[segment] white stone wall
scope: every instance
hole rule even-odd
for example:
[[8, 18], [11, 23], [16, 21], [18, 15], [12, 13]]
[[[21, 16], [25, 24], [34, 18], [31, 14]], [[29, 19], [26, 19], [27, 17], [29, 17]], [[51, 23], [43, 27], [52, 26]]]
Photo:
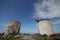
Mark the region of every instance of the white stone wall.
[[41, 20], [41, 22], [40, 20], [38, 24], [39, 32], [41, 35], [45, 34], [50, 35], [54, 33], [53, 30], [52, 26], [49, 20]]

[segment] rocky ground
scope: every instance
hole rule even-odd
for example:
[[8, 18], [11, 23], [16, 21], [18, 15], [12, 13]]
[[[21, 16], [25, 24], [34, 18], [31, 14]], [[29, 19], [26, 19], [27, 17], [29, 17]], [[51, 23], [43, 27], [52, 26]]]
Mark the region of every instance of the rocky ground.
[[23, 38], [21, 39], [26, 40], [36, 40], [31, 36], [33, 35], [23, 35]]
[[59, 34], [55, 34], [48, 36], [45, 34], [46, 35], [34, 34], [21, 34], [13, 35], [9, 34], [8, 36], [2, 35], [0, 35], [0, 40], [60, 40], [60, 32]]

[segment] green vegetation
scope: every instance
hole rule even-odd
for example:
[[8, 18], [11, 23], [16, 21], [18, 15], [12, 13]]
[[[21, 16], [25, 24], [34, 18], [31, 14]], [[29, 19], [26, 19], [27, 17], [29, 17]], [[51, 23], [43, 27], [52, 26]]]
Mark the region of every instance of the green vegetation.
[[36, 34], [32, 36], [35, 40], [60, 40], [60, 34], [55, 34], [48, 36], [46, 34], [42, 35], [38, 34]]
[[11, 38], [0, 38], [0, 40], [24, 40], [20, 38], [9, 37]]
[[46, 40], [47, 36], [45, 36], [47, 35], [43, 36], [39, 34], [36, 34], [32, 36], [35, 40]]
[[[32, 36], [33, 39], [35, 39], [35, 40], [60, 40], [60, 33], [57, 34], [53, 34], [53, 35], [47, 36], [45, 33], [44, 35], [40, 35], [40, 34], [34, 34]], [[10, 37], [9, 36], [4, 36], [4, 37], [2, 37], [3, 36], [3, 34], [0, 34], [0, 40], [25, 40], [25, 39], [23, 39], [23, 36], [20, 36], [20, 37], [14, 37], [12, 34]], [[22, 34], [22, 35], [29, 35], [29, 34]], [[31, 35], [31, 34], [30, 35]]]
[[0, 40], [23, 40], [21, 35], [17, 37], [13, 37], [16, 35], [11, 34], [7, 35], [3, 35], [5, 34], [4, 33], [0, 34]]

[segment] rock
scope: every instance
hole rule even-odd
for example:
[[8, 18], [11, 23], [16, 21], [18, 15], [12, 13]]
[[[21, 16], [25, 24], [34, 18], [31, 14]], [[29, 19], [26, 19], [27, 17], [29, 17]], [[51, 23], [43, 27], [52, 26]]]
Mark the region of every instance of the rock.
[[6, 33], [5, 31], [4, 35], [12, 34], [15, 35], [13, 34], [18, 34], [20, 30], [21, 23], [18, 21], [10, 21], [7, 26]]
[[13, 37], [18, 38], [23, 37], [19, 34], [18, 34]]

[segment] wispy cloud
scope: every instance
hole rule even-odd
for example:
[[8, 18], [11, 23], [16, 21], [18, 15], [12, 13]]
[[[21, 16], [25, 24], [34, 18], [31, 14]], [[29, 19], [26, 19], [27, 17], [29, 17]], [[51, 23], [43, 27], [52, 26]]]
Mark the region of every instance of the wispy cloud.
[[35, 3], [34, 4], [35, 12], [34, 17], [41, 18], [49, 18], [60, 17], [60, 0], [42, 0], [42, 2], [40, 2], [40, 0], [37, 1], [39, 2]]
[[2, 23], [0, 23], [0, 27], [3, 26], [8, 26], [6, 24]]
[[55, 20], [57, 21], [51, 22], [54, 24], [60, 24], [60, 20]]
[[7, 26], [5, 23], [0, 23], [0, 33], [6, 32], [5, 31], [5, 30]]

